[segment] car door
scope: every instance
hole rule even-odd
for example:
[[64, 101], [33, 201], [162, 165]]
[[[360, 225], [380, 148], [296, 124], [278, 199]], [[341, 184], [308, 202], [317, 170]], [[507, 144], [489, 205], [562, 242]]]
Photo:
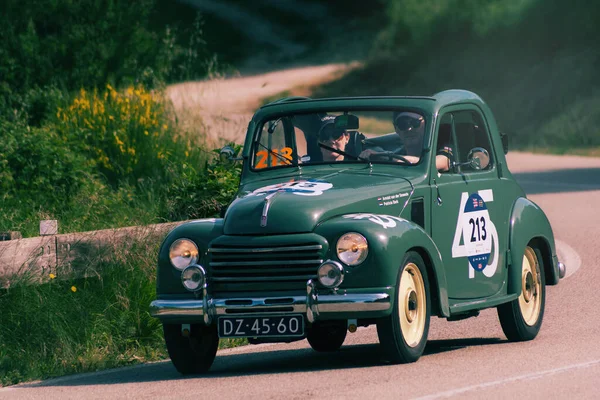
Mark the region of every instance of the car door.
[[[436, 131], [436, 150], [445, 153], [450, 152], [455, 166], [446, 172], [437, 172], [432, 164], [431, 183], [432, 196], [431, 211], [431, 235], [440, 250], [446, 271], [449, 298], [464, 299], [488, 297], [497, 293], [502, 289], [506, 279], [505, 254], [502, 249], [506, 249], [507, 223], [511, 204], [505, 204], [501, 190], [502, 184], [499, 178], [489, 135], [489, 129], [479, 109], [474, 105], [462, 105], [444, 109], [437, 120]], [[489, 165], [479, 170], [467, 164], [469, 152], [475, 148], [483, 148], [489, 153]]]

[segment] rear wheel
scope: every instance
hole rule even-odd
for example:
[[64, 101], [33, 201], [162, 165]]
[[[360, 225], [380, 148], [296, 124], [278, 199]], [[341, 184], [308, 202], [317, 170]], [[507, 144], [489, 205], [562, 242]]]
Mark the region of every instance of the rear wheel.
[[187, 337], [182, 334], [181, 324], [163, 324], [164, 337], [169, 355], [174, 366], [182, 374], [200, 374], [208, 371], [214, 361], [216, 354], [219, 340], [216, 326], [214, 327], [209, 327], [199, 324], [190, 325], [190, 331]]
[[545, 305], [545, 278], [541, 255], [538, 250], [528, 246], [525, 250], [522, 263], [522, 271], [521, 275], [522, 283], [522, 289], [519, 297], [515, 300], [509, 303], [503, 304], [497, 307], [498, 314], [503, 331], [509, 340], [514, 341], [525, 341], [534, 339], [540, 330], [543, 318]]
[[430, 318], [430, 302], [429, 285], [424, 261], [417, 252], [408, 252], [403, 261], [398, 276], [392, 314], [378, 321], [377, 330], [379, 338], [385, 358], [394, 363], [410, 363], [418, 360], [423, 353], [427, 340]]
[[312, 348], [316, 351], [321, 352], [330, 352], [337, 351], [342, 346], [347, 334], [347, 320], [335, 320], [333, 321], [327, 321], [317, 322], [307, 329], [307, 339]]

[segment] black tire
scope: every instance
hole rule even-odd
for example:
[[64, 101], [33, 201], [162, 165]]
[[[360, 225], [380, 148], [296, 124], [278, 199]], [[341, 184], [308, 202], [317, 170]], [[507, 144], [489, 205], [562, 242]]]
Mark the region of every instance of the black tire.
[[177, 371], [184, 375], [191, 374], [199, 374], [207, 372], [210, 368], [215, 358], [219, 341], [218, 335], [216, 327], [209, 327], [199, 324], [191, 325], [189, 338], [182, 335], [180, 324], [163, 324], [163, 328], [166, 345], [170, 358]]
[[333, 352], [339, 350], [345, 340], [347, 333], [347, 320], [335, 320], [333, 321], [327, 321], [317, 322], [307, 329], [307, 339], [311, 347], [318, 352]]
[[397, 282], [392, 312], [389, 316], [377, 321], [377, 330], [384, 358], [393, 363], [409, 363], [417, 361], [423, 353], [426, 345], [430, 320], [431, 308], [428, 277], [422, 257], [418, 253], [410, 251], [406, 254], [398, 273]]
[[[526, 341], [534, 339], [537, 335], [540, 329], [542, 324], [545, 306], [545, 276], [541, 254], [538, 250], [528, 246], [525, 251], [521, 268], [522, 272], [523, 280], [522, 290], [519, 298], [509, 303], [503, 304], [497, 307], [498, 314], [501, 326], [507, 338], [511, 341]], [[528, 276], [527, 272], [528, 268], [536, 270]]]

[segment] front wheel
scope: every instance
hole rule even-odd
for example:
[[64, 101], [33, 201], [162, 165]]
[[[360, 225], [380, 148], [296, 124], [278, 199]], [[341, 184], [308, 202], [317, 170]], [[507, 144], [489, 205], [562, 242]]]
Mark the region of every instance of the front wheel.
[[429, 327], [431, 307], [430, 303], [429, 284], [424, 262], [421, 256], [415, 252], [408, 252], [403, 261], [398, 275], [395, 296], [391, 315], [377, 321], [377, 330], [384, 357], [393, 363], [408, 363], [417, 361], [423, 353], [426, 345]]
[[335, 320], [333, 321], [326, 321], [314, 323], [311, 327], [307, 329], [307, 340], [313, 349], [318, 352], [330, 352], [337, 351], [342, 346], [347, 334], [347, 320]]
[[528, 246], [525, 250], [522, 263], [522, 290], [519, 297], [512, 302], [500, 305], [497, 309], [501, 326], [507, 338], [511, 341], [525, 341], [534, 339], [540, 330], [543, 318], [545, 305], [545, 278], [541, 255], [538, 250]]
[[180, 324], [163, 324], [163, 328], [166, 345], [171, 360], [177, 371], [184, 375], [191, 374], [198, 374], [207, 372], [211, 366], [215, 358], [219, 340], [216, 326], [212, 327], [199, 324], [190, 325], [190, 331], [187, 337], [183, 335]]

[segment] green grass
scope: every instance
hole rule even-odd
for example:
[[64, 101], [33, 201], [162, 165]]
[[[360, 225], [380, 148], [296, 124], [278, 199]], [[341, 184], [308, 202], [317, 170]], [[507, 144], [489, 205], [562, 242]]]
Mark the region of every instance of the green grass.
[[[12, 282], [10, 288], [0, 290], [0, 385], [9, 385], [21, 382], [92, 371], [164, 359], [168, 358], [159, 321], [149, 315], [149, 304], [155, 297], [155, 262], [160, 237], [147, 237], [109, 251], [108, 260], [91, 264], [94, 277], [75, 279], [68, 279], [58, 272], [56, 277], [40, 285], [31, 283], [31, 277], [22, 277]], [[244, 340], [221, 340], [220, 348], [232, 347], [248, 343]]]

